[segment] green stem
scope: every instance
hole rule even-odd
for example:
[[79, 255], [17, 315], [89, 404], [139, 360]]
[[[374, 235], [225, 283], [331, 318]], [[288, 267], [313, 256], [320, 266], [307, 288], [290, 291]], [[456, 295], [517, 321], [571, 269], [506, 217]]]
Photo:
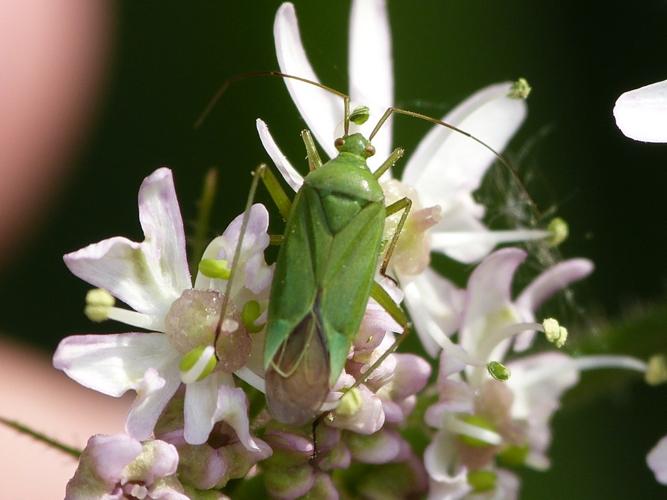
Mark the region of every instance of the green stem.
[[34, 430], [19, 422], [0, 417], [0, 423], [1, 423], [19, 432], [27, 435], [51, 447], [78, 459], [83, 451], [76, 448], [71, 447], [52, 438], [46, 435]]
[[218, 180], [218, 174], [216, 168], [210, 168], [207, 173], [204, 179], [201, 196], [198, 205], [198, 211], [194, 231], [194, 236], [191, 241], [191, 255], [190, 268], [192, 275], [196, 274], [198, 265], [203, 255], [208, 237], [210, 220], [210, 216], [216, 193]]

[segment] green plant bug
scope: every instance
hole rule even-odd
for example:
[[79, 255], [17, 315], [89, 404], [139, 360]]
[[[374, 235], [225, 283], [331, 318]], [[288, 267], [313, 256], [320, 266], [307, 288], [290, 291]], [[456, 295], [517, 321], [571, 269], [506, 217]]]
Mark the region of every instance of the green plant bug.
[[[373, 297], [404, 329], [403, 336], [372, 365], [355, 385], [362, 383], [405, 337], [410, 325], [404, 312], [375, 280], [380, 259], [379, 273], [384, 276], [412, 203], [405, 197], [385, 207], [384, 193], [378, 179], [404, 154], [401, 148], [396, 148], [375, 172], [371, 172], [366, 160], [375, 153], [371, 140], [393, 113], [407, 115], [449, 128], [472, 139], [490, 151], [507, 167], [514, 170], [507, 160], [481, 140], [452, 125], [428, 116], [394, 107], [387, 109], [367, 139], [359, 133], [349, 134], [349, 122], [360, 123], [368, 119], [368, 108], [362, 106], [350, 112], [350, 97], [319, 82], [275, 71], [239, 74], [224, 83], [194, 125], [198, 127], [217, 101], [232, 83], [249, 77], [268, 76], [294, 79], [323, 89], [341, 97], [344, 105], [344, 134], [334, 142], [339, 155], [323, 164], [309, 130], [301, 132], [306, 149], [310, 172], [306, 175], [302, 186], [291, 201], [272, 172], [263, 165], [256, 169], [248, 207], [260, 178], [287, 222], [276, 264], [269, 301], [263, 358], [267, 401], [270, 413], [277, 421], [292, 425], [301, 425], [318, 420], [322, 404], [343, 370], [350, 348], [358, 332], [369, 298]], [[383, 242], [385, 219], [400, 212], [401, 218], [388, 242]]]

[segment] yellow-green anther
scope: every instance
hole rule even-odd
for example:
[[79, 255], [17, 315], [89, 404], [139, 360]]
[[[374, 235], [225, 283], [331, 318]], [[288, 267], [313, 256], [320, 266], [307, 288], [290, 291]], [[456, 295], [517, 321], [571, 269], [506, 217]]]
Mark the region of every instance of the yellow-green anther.
[[488, 492], [495, 489], [497, 476], [495, 472], [488, 470], [476, 470], [474, 471], [470, 471], [467, 475], [467, 480], [469, 484], [476, 493]]
[[355, 415], [361, 407], [363, 402], [359, 389], [355, 387], [345, 392], [341, 399], [339, 404], [336, 410], [336, 414], [340, 416], [347, 417]]
[[494, 379], [502, 381], [507, 381], [510, 377], [510, 370], [506, 366], [499, 362], [495, 361], [492, 361], [487, 364], [487, 369], [489, 373]]
[[84, 313], [91, 321], [98, 322], [105, 321], [108, 317], [109, 308], [115, 306], [115, 299], [107, 290], [97, 288], [89, 290], [86, 295], [86, 305], [84, 309]]
[[566, 341], [568, 336], [568, 332], [566, 328], [559, 325], [558, 321], [552, 318], [546, 318], [542, 324], [547, 340], [552, 343], [558, 348], [562, 348]]
[[555, 247], [561, 244], [568, 238], [569, 234], [569, 227], [566, 221], [561, 218], [557, 217], [551, 220], [547, 228], [550, 234], [548, 241], [549, 245]]
[[255, 323], [261, 314], [261, 309], [259, 304], [257, 301], [251, 300], [246, 303], [243, 307], [241, 315], [242, 322], [247, 332], [254, 333], [260, 332], [265, 325], [256, 325]]
[[[458, 418], [467, 424], [491, 431], [495, 432], [493, 425], [486, 419], [478, 415], [465, 415]], [[477, 438], [463, 434], [461, 434], [457, 437], [464, 443], [473, 447], [486, 447], [491, 446], [489, 443]]]
[[370, 111], [368, 106], [359, 106], [352, 111], [350, 115], [350, 121], [358, 125], [364, 124], [368, 119], [370, 115]]
[[199, 264], [198, 269], [204, 276], [215, 279], [222, 279], [226, 280], [229, 279], [231, 272], [228, 261], [223, 259], [202, 259]]
[[522, 466], [525, 462], [529, 452], [529, 449], [527, 445], [520, 446], [516, 445], [510, 445], [501, 451], [497, 456], [499, 460], [505, 465], [513, 467], [517, 467]]
[[663, 355], [654, 355], [648, 360], [647, 367], [645, 374], [645, 381], [650, 385], [658, 385], [667, 381], [667, 358]]
[[199, 346], [193, 349], [182, 357], [179, 366], [182, 381], [186, 384], [202, 380], [212, 373], [217, 364], [214, 347], [208, 344], [207, 346]]
[[532, 90], [532, 88], [529, 84], [525, 78], [519, 78], [513, 83], [507, 96], [514, 99], [527, 99]]

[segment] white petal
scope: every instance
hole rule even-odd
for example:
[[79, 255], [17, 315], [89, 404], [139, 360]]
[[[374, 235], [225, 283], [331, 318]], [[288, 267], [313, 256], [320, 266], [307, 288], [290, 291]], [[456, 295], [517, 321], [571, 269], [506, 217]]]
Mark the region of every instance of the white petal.
[[654, 473], [657, 481], [662, 484], [667, 485], [667, 436], [663, 437], [649, 453], [646, 459], [648, 465]]
[[295, 192], [299, 190], [303, 183], [303, 178], [293, 166], [279, 148], [269, 131], [265, 122], [257, 118], [256, 123], [257, 130], [264, 149], [271, 158], [274, 164], [281, 174], [283, 178], [287, 183]]
[[137, 396], [129, 412], [126, 423], [126, 432], [134, 438], [142, 441], [150, 438], [158, 418], [180, 385], [180, 376], [177, 363], [173, 363], [159, 372], [153, 368], [148, 369], [140, 383], [136, 388]]
[[184, 406], [184, 439], [190, 444], [197, 445], [205, 443], [216, 421], [215, 418], [216, 407], [218, 398], [218, 389], [222, 383], [221, 377], [230, 377], [219, 372], [215, 372], [207, 377], [200, 381], [191, 383], [186, 385], [185, 401]]
[[[541, 304], [555, 293], [566, 288], [572, 283], [584, 278], [592, 272], [594, 267], [593, 263], [587, 259], [580, 258], [567, 260], [559, 263], [544, 271], [527, 286], [516, 300], [516, 305], [523, 316], [523, 321], [534, 321], [534, 312], [539, 308]], [[531, 346], [535, 332], [524, 332], [517, 337], [514, 346], [515, 351], [523, 351]]]
[[[361, 132], [367, 137], [384, 112], [393, 104], [393, 66], [390, 29], [387, 9], [385, 0], [355, 0], [352, 5], [350, 19], [348, 56], [349, 60], [349, 91], [352, 101], [360, 105], [365, 105], [370, 108], [371, 116], [367, 123], [361, 127]], [[392, 123], [389, 119], [372, 141], [377, 154], [369, 160], [369, 164], [378, 166], [390, 155], [392, 140]]]
[[[334, 145], [336, 125], [343, 119], [343, 103], [342, 99], [323, 89], [318, 88], [312, 85], [291, 79], [285, 79], [285, 83], [290, 94], [301, 115], [308, 125], [311, 131], [321, 146], [331, 158], [336, 156], [337, 152]], [[292, 3], [283, 3], [277, 11], [274, 24], [274, 36], [278, 63], [282, 72], [319, 82], [307, 58], [301, 39], [294, 7]]]
[[[471, 139], [442, 126], [435, 126], [423, 139], [410, 159], [403, 174], [402, 181], [416, 188], [425, 206], [439, 204], [444, 206], [460, 192], [473, 192], [479, 187], [481, 180], [489, 166], [495, 161], [495, 155]], [[443, 120], [456, 126], [482, 140], [497, 151], [501, 152], [524, 120], [526, 113], [526, 106], [524, 100], [507, 98], [512, 83], [499, 83], [485, 88], [470, 97], [446, 116]]]
[[626, 92], [617, 99], [613, 112], [619, 129], [628, 137], [639, 141], [660, 143], [667, 142], [667, 80], [665, 80]]
[[527, 254], [522, 250], [514, 248], [506, 248], [495, 252], [483, 260], [472, 273], [468, 282], [465, 310], [459, 336], [461, 346], [474, 356], [483, 336], [487, 332], [489, 320], [500, 312], [511, 306], [511, 285], [515, 270], [525, 259]]
[[183, 290], [191, 288], [191, 280], [186, 253], [186, 245], [182, 219], [174, 185], [171, 169], [161, 168], [155, 171], [142, 182], [139, 193], [139, 216], [145, 239], [145, 243], [154, 251], [153, 260], [158, 266], [163, 286], [168, 286], [180, 294]]
[[457, 462], [457, 450], [454, 435], [443, 428], [437, 432], [436, 436], [426, 450], [424, 456], [424, 464], [429, 475], [433, 480], [450, 485], [455, 485], [463, 481], [467, 482], [467, 471], [465, 467], [460, 466]]
[[425, 349], [431, 356], [435, 357], [443, 342], [442, 338], [451, 335], [459, 326], [463, 304], [464, 293], [443, 277], [428, 267], [424, 272], [406, 284], [404, 283], [405, 302], [418, 335]]
[[125, 468], [129, 464], [142, 452], [142, 446], [140, 442], [124, 434], [110, 435], [93, 435], [89, 440], [83, 453], [83, 457], [88, 456], [92, 462], [94, 473], [102, 479], [107, 485], [107, 487], [113, 488], [120, 479]]
[[61, 341], [54, 355], [53, 362], [54, 367], [64, 371], [68, 376], [86, 387], [118, 398], [128, 390], [138, 388], [147, 370], [151, 368], [162, 370], [172, 364], [177, 364], [178, 353], [173, 349], [165, 335], [156, 333], [128, 333], [122, 334], [71, 336]]
[[247, 450], [258, 452], [262, 450], [250, 434], [248, 414], [248, 405], [246, 396], [242, 389], [234, 387], [230, 381], [230, 384], [222, 385], [219, 388], [215, 417], [215, 421], [224, 421], [234, 429], [239, 440]]
[[478, 261], [487, 255], [498, 245], [502, 243], [526, 241], [545, 238], [550, 234], [546, 231], [525, 229], [492, 231], [477, 219], [473, 213], [457, 210], [457, 211], [445, 214], [442, 221], [431, 230], [431, 247], [433, 251], [440, 252], [460, 262], [471, 263]]

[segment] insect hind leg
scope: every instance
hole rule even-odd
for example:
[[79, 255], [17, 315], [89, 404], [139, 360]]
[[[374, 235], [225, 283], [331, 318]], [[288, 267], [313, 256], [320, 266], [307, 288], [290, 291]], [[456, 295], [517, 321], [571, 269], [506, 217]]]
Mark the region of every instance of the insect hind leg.
[[412, 206], [412, 200], [406, 197], [405, 197], [386, 207], [386, 216], [389, 217], [403, 210], [403, 212], [385, 253], [379, 272], [384, 277], [388, 278], [396, 284], [396, 280], [386, 274], [389, 263], [394, 251], [403, 228], [408, 217]]

